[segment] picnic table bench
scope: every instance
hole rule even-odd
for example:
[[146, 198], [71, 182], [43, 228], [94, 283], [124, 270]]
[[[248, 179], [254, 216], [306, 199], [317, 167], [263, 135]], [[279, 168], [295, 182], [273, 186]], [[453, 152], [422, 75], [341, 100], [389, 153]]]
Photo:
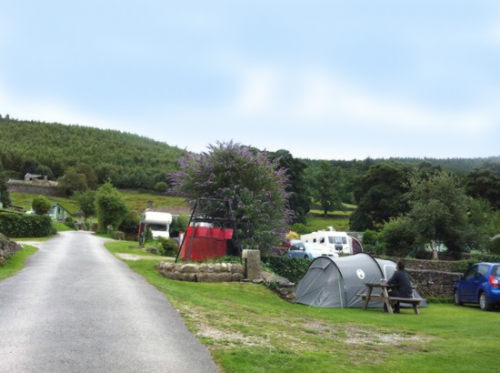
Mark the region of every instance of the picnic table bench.
[[[389, 284], [383, 282], [379, 283], [367, 283], [365, 284], [368, 289], [367, 293], [359, 294], [364, 301], [364, 309], [366, 310], [370, 301], [373, 300], [378, 300], [382, 299], [385, 304], [387, 308], [388, 313], [393, 313], [393, 305], [399, 301], [399, 302], [411, 304], [415, 314], [419, 315], [418, 307], [420, 303], [425, 300], [422, 298], [409, 298], [401, 297], [389, 296], [388, 292]], [[374, 288], [381, 288], [381, 294], [372, 294]]]

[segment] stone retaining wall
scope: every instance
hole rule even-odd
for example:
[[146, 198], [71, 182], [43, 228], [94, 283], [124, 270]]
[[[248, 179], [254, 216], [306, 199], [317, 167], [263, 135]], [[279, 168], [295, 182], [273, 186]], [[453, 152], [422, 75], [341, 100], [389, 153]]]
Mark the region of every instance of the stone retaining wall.
[[244, 268], [242, 264], [226, 263], [222, 263], [206, 264], [208, 263], [196, 264], [191, 263], [187, 264], [168, 262], [162, 262], [157, 265], [157, 269], [162, 276], [172, 279], [177, 280], [197, 282], [223, 282], [240, 281], [244, 279]]
[[14, 242], [9, 240], [6, 236], [0, 233], [0, 264], [4, 263], [9, 257], [17, 251], [21, 249], [21, 246]]
[[10, 183], [6, 185], [9, 192], [22, 193], [34, 194], [38, 195], [57, 196], [61, 196], [61, 192], [57, 187], [32, 184], [25, 183], [13, 184]]
[[[420, 270], [431, 270], [445, 272], [453, 272], [457, 265], [455, 261], [432, 260], [414, 259], [406, 259], [405, 257], [404, 261], [407, 269]], [[397, 262], [399, 260], [393, 257], [392, 261], [393, 260]]]
[[453, 297], [453, 289], [455, 281], [459, 280], [462, 274], [462, 273], [438, 271], [432, 270], [416, 270], [408, 269], [407, 271], [411, 277], [416, 286], [418, 291], [422, 297]]

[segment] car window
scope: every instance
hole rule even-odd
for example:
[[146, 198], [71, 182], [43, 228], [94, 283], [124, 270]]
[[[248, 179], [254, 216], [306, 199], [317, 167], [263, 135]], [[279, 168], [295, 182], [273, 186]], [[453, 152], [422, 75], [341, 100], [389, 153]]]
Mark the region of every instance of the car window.
[[474, 265], [474, 266], [467, 270], [465, 274], [464, 273], [464, 278], [466, 279], [470, 279], [474, 278], [477, 273], [477, 265]]
[[490, 266], [486, 264], [480, 264], [478, 267], [478, 271], [480, 275], [484, 276], [486, 275], [488, 271]]
[[492, 275], [496, 276], [500, 276], [500, 265], [495, 265], [492, 270]]

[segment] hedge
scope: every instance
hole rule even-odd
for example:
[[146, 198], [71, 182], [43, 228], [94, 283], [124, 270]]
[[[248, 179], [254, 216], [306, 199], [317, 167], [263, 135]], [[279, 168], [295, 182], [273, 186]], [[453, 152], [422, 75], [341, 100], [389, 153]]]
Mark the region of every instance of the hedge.
[[285, 256], [283, 257], [265, 257], [261, 260], [266, 264], [277, 274], [286, 278], [292, 282], [297, 282], [304, 276], [308, 269], [311, 262], [309, 259], [290, 258]]
[[46, 215], [41, 216], [39, 215], [29, 215], [12, 212], [8, 212], [0, 211], [0, 233], [2, 233], [9, 237], [41, 237], [50, 235], [55, 233], [52, 224], [51, 218]]

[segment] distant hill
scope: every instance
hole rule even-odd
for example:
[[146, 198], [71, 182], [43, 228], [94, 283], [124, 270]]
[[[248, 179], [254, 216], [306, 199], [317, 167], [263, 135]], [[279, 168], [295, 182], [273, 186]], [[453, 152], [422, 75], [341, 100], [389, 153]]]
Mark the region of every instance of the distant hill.
[[112, 130], [106, 130], [88, 127], [0, 118], [0, 170], [6, 170], [11, 177], [20, 177], [27, 172], [48, 174], [50, 178], [55, 179], [63, 175], [66, 168], [73, 165], [83, 163], [89, 165], [96, 173], [101, 183], [110, 177], [116, 186], [121, 188], [152, 189], [157, 181], [165, 181], [169, 173], [175, 170], [178, 159], [185, 151], [167, 144], [139, 136]]

